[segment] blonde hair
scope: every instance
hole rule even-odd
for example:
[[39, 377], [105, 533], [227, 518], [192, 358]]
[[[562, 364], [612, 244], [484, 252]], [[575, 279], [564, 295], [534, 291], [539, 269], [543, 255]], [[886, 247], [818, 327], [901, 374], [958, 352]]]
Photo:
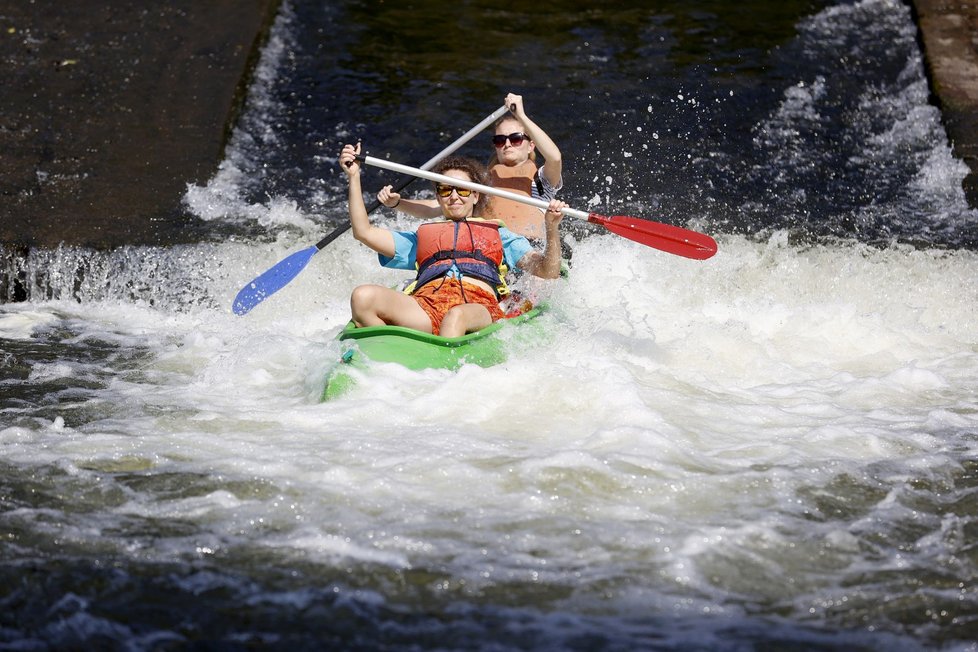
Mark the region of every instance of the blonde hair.
[[[493, 125], [494, 131], [502, 124], [508, 121], [512, 121], [520, 124], [518, 119], [511, 115], [507, 114], [496, 120]], [[495, 146], [493, 148], [493, 152], [487, 163], [487, 167], [490, 168], [499, 163], [498, 157]], [[535, 148], [529, 152], [529, 160], [535, 163], [536, 157]], [[533, 141], [527, 137], [531, 142]]]

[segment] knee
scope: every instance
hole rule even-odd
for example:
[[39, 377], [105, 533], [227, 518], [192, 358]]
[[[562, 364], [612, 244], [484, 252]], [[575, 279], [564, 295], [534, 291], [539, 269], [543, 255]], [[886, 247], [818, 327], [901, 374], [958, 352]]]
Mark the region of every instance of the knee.
[[351, 294], [351, 304], [360, 304], [370, 302], [375, 293], [374, 290], [374, 286], [370, 285], [361, 285], [354, 288]]
[[439, 334], [445, 337], [457, 337], [465, 334], [465, 326], [462, 319], [462, 314], [457, 307], [448, 310], [443, 317], [439, 327]]
[[461, 322], [464, 315], [457, 305], [447, 311], [442, 318], [442, 325], [455, 325]]
[[478, 310], [475, 304], [463, 304], [449, 309], [444, 316], [439, 329], [441, 335], [447, 337], [458, 337], [485, 327], [491, 323], [491, 317], [486, 309]]
[[356, 314], [372, 307], [375, 303], [377, 295], [377, 286], [373, 285], [362, 285], [354, 288], [351, 294], [350, 303], [352, 311]]

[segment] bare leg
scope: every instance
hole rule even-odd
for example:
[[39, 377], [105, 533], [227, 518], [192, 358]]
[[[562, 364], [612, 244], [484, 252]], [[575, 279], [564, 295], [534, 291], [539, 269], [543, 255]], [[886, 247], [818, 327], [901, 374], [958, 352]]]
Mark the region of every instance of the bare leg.
[[401, 292], [378, 285], [362, 285], [355, 288], [351, 296], [351, 309], [353, 320], [358, 327], [385, 325], [393, 325], [406, 327], [428, 333], [432, 333], [432, 325], [428, 316], [415, 300]]
[[491, 315], [486, 307], [482, 305], [469, 303], [455, 306], [448, 311], [442, 321], [440, 328], [440, 335], [444, 337], [458, 337], [470, 332], [474, 332], [486, 327], [492, 323]]

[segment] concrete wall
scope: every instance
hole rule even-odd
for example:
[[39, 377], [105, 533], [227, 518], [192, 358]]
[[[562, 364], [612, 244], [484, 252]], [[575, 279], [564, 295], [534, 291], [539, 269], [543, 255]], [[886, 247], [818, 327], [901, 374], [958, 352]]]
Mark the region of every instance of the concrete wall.
[[963, 183], [970, 207], [978, 208], [978, 0], [913, 0], [912, 4], [920, 31], [927, 70], [935, 103], [941, 108], [944, 123], [955, 154], [969, 165], [971, 172]]
[[99, 247], [157, 243], [194, 226], [179, 205], [187, 183], [205, 183], [222, 159], [225, 140], [243, 98], [249, 75], [281, 0], [172, 0], [146, 3], [139, 0], [103, 0], [99, 2], [0, 0], [0, 243], [20, 249], [32, 246], [53, 247], [62, 242]]

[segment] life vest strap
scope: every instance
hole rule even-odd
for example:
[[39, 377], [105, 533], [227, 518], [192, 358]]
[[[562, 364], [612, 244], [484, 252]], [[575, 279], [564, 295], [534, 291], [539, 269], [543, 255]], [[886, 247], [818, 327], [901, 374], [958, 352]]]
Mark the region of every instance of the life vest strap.
[[469, 259], [474, 259], [486, 264], [492, 268], [497, 268], [497, 263], [479, 251], [447, 250], [442, 250], [435, 253], [431, 256], [422, 264], [418, 268], [419, 273], [423, 271], [436, 262], [441, 262], [446, 260]]

